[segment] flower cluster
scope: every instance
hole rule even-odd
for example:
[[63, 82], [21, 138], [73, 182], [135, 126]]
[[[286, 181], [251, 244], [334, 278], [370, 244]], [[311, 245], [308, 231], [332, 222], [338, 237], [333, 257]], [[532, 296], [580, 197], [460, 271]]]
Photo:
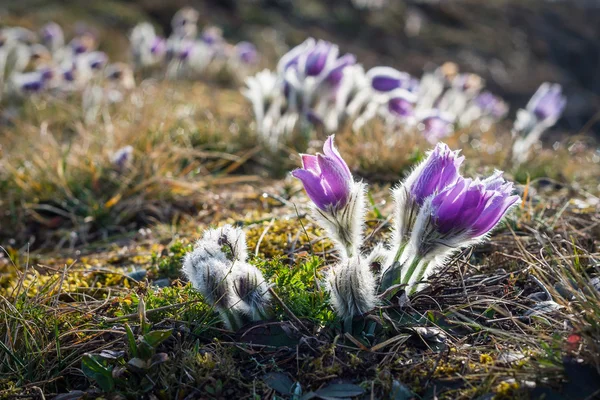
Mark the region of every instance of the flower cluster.
[[164, 38], [156, 34], [154, 27], [148, 22], [141, 23], [134, 27], [130, 35], [131, 48], [134, 64], [137, 69], [146, 70], [153, 68], [159, 68], [164, 70], [167, 78], [174, 79], [182, 78], [189, 79], [195, 79], [204, 75], [209, 71], [218, 72], [222, 70], [226, 70], [235, 75], [243, 77], [257, 64], [259, 57], [256, 47], [252, 43], [242, 42], [232, 45], [226, 42], [220, 29], [216, 27], [206, 27], [202, 32], [198, 32], [199, 13], [194, 8], [183, 8], [176, 13], [172, 20], [172, 33], [170, 37]]
[[[463, 177], [459, 170], [465, 158], [440, 142], [402, 183], [393, 190], [395, 209], [392, 239], [385, 245], [379, 242], [369, 254], [363, 253], [363, 230], [365, 210], [365, 184], [355, 182], [346, 164], [335, 148], [332, 135], [326, 141], [323, 154], [314, 156], [302, 155], [303, 168], [292, 172], [293, 176], [301, 180], [307, 193], [313, 204], [313, 215], [335, 243], [340, 256], [340, 262], [331, 268], [327, 281], [334, 307], [340, 316], [346, 319], [367, 312], [377, 304], [377, 292], [386, 299], [403, 287], [409, 296], [425, 286], [421, 282], [441, 267], [448, 257], [459, 249], [471, 246], [485, 239], [489, 233], [518, 201], [519, 197], [513, 194], [513, 185], [502, 178], [502, 172], [497, 171], [486, 179], [472, 179]], [[381, 266], [379, 275], [375, 276], [371, 270], [373, 263]]]
[[509, 110], [504, 100], [484, 90], [484, 80], [475, 74], [460, 74], [455, 64], [447, 63], [433, 71], [425, 74], [419, 79], [390, 67], [380, 66], [365, 71], [352, 54], [340, 54], [339, 48], [335, 44], [310, 38], [291, 50], [280, 59], [276, 71], [264, 70], [256, 75], [246, 79], [246, 88], [242, 91], [252, 104], [257, 124], [257, 131], [266, 143], [275, 148], [281, 138], [292, 134], [295, 129], [311, 126], [319, 127], [330, 133], [335, 131], [346, 121], [351, 122], [354, 130], [359, 130], [368, 122], [377, 117], [383, 120], [390, 132], [419, 130], [433, 144], [452, 133], [457, 126], [467, 126], [476, 122], [487, 126], [503, 118]]
[[558, 84], [551, 84], [546, 82], [541, 85], [530, 100], [525, 109], [519, 109], [517, 113], [517, 118], [513, 126], [512, 134], [515, 139], [513, 145], [512, 153], [513, 159], [513, 163], [518, 164], [526, 161], [532, 147], [546, 130], [554, 125], [560, 117], [566, 105], [566, 99], [562, 94], [562, 87]]
[[190, 282], [219, 313], [227, 327], [231, 329], [238, 329], [246, 323], [267, 318], [270, 299], [269, 286], [261, 272], [247, 261], [248, 256], [245, 235], [243, 231], [230, 225], [226, 225], [220, 228], [207, 230], [199, 241], [194, 245], [194, 250], [187, 254], [184, 259], [182, 270]]
[[97, 50], [97, 37], [93, 31], [81, 26], [77, 29], [74, 37], [67, 43], [62, 29], [57, 23], [49, 22], [40, 29], [39, 34], [21, 27], [4, 28], [0, 32], [0, 97], [8, 101], [42, 95], [65, 97], [75, 93], [81, 93], [85, 118], [88, 122], [93, 121], [104, 106], [111, 103], [120, 102], [123, 98], [123, 93], [133, 88], [135, 84], [131, 68], [123, 63], [110, 63], [106, 53]]

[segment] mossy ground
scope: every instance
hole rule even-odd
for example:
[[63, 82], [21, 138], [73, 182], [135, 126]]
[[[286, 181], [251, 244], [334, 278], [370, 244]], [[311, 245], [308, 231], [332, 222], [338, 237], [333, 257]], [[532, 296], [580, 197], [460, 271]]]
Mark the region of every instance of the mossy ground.
[[[524, 201], [485, 244], [460, 254], [432, 279], [430, 287], [406, 304], [385, 304], [348, 328], [336, 319], [320, 282], [324, 272], [337, 260], [329, 241], [311, 220], [302, 187], [285, 174], [299, 164], [298, 143], [290, 141], [274, 152], [260, 146], [253, 132], [251, 111], [237, 89], [209, 82], [145, 82], [128, 95], [126, 102], [108, 111], [112, 119], [85, 126], [77, 98], [61, 100], [39, 97], [18, 105], [18, 117], [5, 121], [0, 139], [0, 239], [5, 252], [0, 259], [0, 398], [40, 398], [70, 392], [73, 397], [152, 398], [295, 398], [285, 390], [304, 394], [340, 383], [360, 385], [363, 398], [540, 398], [592, 398], [598, 392], [596, 371], [600, 365], [600, 295], [591, 279], [598, 276], [600, 224], [598, 176], [600, 169], [596, 145], [586, 137], [569, 136], [540, 148], [529, 162], [518, 168], [506, 161], [510, 138], [507, 125], [483, 132], [477, 126], [455, 134], [447, 141], [452, 148], [462, 148], [467, 158], [466, 174], [479, 175], [500, 167], [516, 180]], [[206, 228], [228, 223], [245, 227], [252, 262], [269, 278], [279, 299], [273, 302], [272, 319], [231, 332], [223, 328], [217, 314], [181, 276], [181, 259]], [[389, 190], [424, 154], [429, 146], [418, 134], [387, 139], [376, 125], [356, 134], [344, 127], [335, 139], [355, 174], [371, 183], [367, 246], [386, 238], [392, 212]], [[124, 145], [134, 146], [133, 164], [125, 171], [116, 171], [110, 162], [110, 153]], [[545, 298], [544, 287], [562, 308], [543, 314], [537, 307]], [[308, 142], [310, 152], [319, 148], [321, 140]]]

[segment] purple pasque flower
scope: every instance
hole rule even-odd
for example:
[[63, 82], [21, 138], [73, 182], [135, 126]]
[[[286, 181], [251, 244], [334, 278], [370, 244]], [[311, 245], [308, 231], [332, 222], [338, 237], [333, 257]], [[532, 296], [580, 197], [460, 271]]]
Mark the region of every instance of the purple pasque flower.
[[407, 118], [413, 116], [414, 112], [414, 105], [417, 99], [414, 94], [404, 89], [396, 89], [389, 94], [390, 97], [388, 101], [388, 111], [392, 114], [398, 117], [403, 118]]
[[494, 175], [482, 181], [459, 177], [455, 184], [448, 187], [432, 198], [432, 217], [437, 231], [443, 236], [451, 235], [464, 236], [465, 240], [482, 237], [495, 227], [508, 210], [512, 206], [520, 199], [518, 195], [511, 195], [514, 186], [502, 178], [502, 172], [497, 171]]
[[560, 84], [552, 84], [545, 82], [540, 86], [527, 105], [527, 110], [535, 116], [538, 122], [553, 125], [560, 117], [566, 105], [566, 99], [562, 94], [562, 88]]
[[243, 41], [236, 44], [235, 48], [235, 52], [241, 61], [246, 64], [255, 64], [258, 60], [258, 53], [257, 49], [255, 45], [247, 41]]
[[353, 180], [352, 175], [347, 165], [340, 155], [334, 145], [334, 135], [330, 135], [326, 141], [323, 148], [324, 154], [311, 155], [301, 154], [303, 167], [292, 172], [293, 177], [301, 180], [308, 196], [319, 209], [326, 210], [329, 208], [341, 208], [345, 206], [348, 200], [353, 184]]
[[333, 54], [333, 52], [337, 53], [337, 48], [329, 42], [319, 41], [313, 49], [309, 52], [306, 55], [304, 67], [304, 71], [307, 76], [317, 76], [321, 74], [325, 68], [329, 59], [330, 59]]
[[284, 74], [288, 69], [293, 68], [297, 68], [301, 56], [312, 50], [316, 44], [315, 40], [312, 38], [308, 38], [302, 43], [293, 48], [283, 55], [277, 65], [277, 69], [280, 74]]
[[411, 176], [408, 181], [409, 185], [408, 189], [410, 196], [418, 205], [422, 205], [426, 198], [439, 193], [447, 187], [455, 184], [460, 177], [460, 168], [465, 158], [464, 156], [460, 156], [460, 150], [453, 151], [444, 143], [439, 142], [436, 146], [428, 155], [427, 159], [413, 172], [414, 176]]
[[346, 67], [356, 64], [356, 57], [352, 54], [346, 54], [336, 60], [330, 71], [329, 71], [325, 80], [327, 82], [333, 86], [337, 86], [340, 82], [343, 76], [343, 72]]
[[371, 81], [371, 86], [375, 91], [382, 92], [389, 92], [401, 88], [407, 89], [411, 85], [415, 85], [411, 81], [411, 77], [408, 73], [402, 72], [390, 67], [381, 66], [379, 67], [374, 67], [367, 72], [367, 78]]
[[453, 119], [451, 115], [436, 110], [432, 110], [421, 116], [419, 125], [419, 128], [423, 133], [428, 142], [434, 144], [438, 142], [439, 140], [448, 136], [454, 131], [453, 123]]

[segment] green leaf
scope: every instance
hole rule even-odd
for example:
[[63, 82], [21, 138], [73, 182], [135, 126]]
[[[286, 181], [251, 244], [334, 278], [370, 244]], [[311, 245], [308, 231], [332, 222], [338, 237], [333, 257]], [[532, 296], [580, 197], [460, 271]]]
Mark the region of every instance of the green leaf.
[[131, 328], [128, 324], [125, 324], [125, 328], [128, 341], [129, 348], [130, 350], [131, 356], [136, 357], [138, 357], [138, 351], [136, 342], [135, 337]]
[[112, 377], [112, 366], [103, 365], [95, 356], [86, 353], [82, 358], [82, 371], [86, 377], [96, 382], [100, 388], [105, 392], [110, 392], [114, 390], [114, 381]]
[[170, 337], [172, 333], [172, 330], [156, 330], [146, 333], [143, 337], [144, 341], [153, 348], [156, 349], [159, 345]]
[[272, 389], [283, 395], [290, 395], [294, 382], [286, 375], [282, 373], [273, 372], [265, 375], [263, 379], [266, 385]]

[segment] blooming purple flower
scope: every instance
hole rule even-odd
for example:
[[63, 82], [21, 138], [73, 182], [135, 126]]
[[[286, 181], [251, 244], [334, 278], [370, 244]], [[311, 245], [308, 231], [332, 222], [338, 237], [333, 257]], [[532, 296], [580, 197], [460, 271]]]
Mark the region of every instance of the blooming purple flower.
[[346, 205], [350, 194], [353, 183], [352, 175], [347, 165], [334, 146], [334, 135], [330, 135], [326, 141], [323, 148], [324, 154], [311, 155], [301, 154], [302, 160], [303, 168], [294, 170], [291, 174], [296, 178], [301, 180], [308, 196], [320, 210], [325, 210], [331, 207], [340, 208]]
[[493, 176], [482, 181], [459, 177], [455, 184], [447, 188], [432, 198], [432, 215], [437, 231], [444, 235], [452, 234], [465, 235], [469, 238], [478, 238], [488, 233], [500, 220], [506, 213], [510, 207], [519, 200], [519, 196], [511, 196], [512, 190], [512, 183], [505, 182], [501, 176], [502, 172], [496, 172]]
[[235, 51], [239, 58], [243, 63], [250, 64], [255, 64], [258, 60], [258, 53], [255, 45], [249, 42], [244, 41], [238, 43], [235, 47]]
[[418, 176], [413, 180], [408, 189], [411, 196], [417, 204], [422, 205], [426, 198], [432, 195], [440, 193], [443, 189], [456, 183], [460, 176], [459, 170], [464, 160], [464, 156], [459, 156], [460, 150], [453, 151], [444, 143], [438, 143], [433, 151], [431, 151], [421, 167], [417, 170]]
[[532, 97], [527, 106], [527, 110], [534, 114], [536, 118], [539, 122], [548, 122], [553, 125], [558, 119], [564, 110], [566, 103], [566, 99], [562, 94], [562, 89], [561, 85], [557, 84], [543, 83]]
[[373, 67], [367, 74], [371, 81], [371, 87], [375, 90], [381, 92], [389, 92], [396, 89], [405, 88], [411, 84], [411, 78], [409, 74], [402, 72], [390, 67]]

